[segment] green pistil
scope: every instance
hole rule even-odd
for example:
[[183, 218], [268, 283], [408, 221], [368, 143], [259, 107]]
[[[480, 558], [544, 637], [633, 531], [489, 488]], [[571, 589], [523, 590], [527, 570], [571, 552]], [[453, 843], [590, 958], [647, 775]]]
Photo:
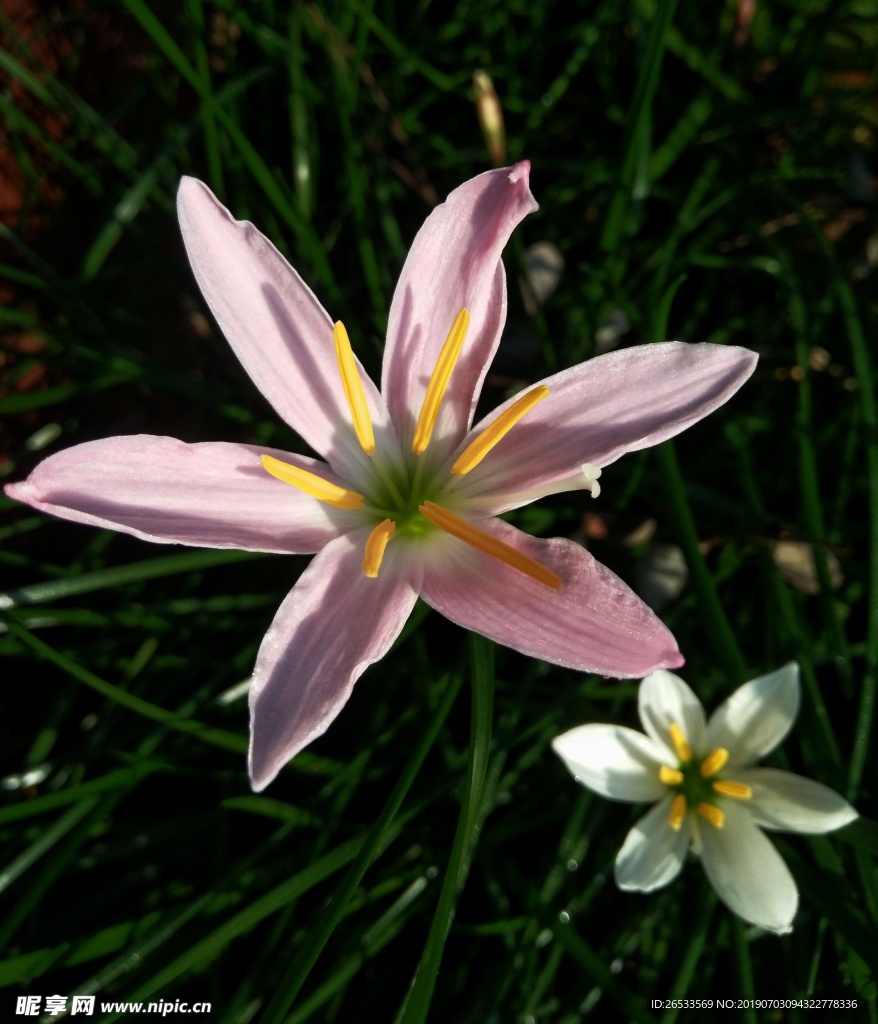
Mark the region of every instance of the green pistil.
[[419, 508], [426, 501], [443, 502], [441, 489], [428, 459], [424, 455], [406, 461], [403, 467], [380, 466], [375, 462], [376, 478], [373, 486], [366, 494], [364, 508], [376, 524], [390, 518], [397, 526], [395, 538], [421, 538], [435, 532], [436, 527], [420, 513]]
[[685, 799], [688, 807], [692, 808], [696, 807], [701, 803], [717, 804], [717, 795], [713, 788], [713, 779], [704, 777], [701, 773], [697, 762], [693, 760], [686, 762], [679, 762], [676, 767], [683, 776], [682, 782], [667, 787], [674, 793], [682, 795]]
[[716, 803], [716, 795], [712, 787], [712, 780], [703, 778], [696, 766], [690, 764], [687, 771], [682, 768], [684, 774], [684, 780], [679, 789], [686, 799], [687, 803], [691, 808], [701, 803]]

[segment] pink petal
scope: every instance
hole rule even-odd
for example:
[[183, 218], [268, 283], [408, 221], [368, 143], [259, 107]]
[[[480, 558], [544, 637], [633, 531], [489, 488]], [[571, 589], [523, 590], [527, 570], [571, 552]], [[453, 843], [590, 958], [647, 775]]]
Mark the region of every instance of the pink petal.
[[[467, 496], [503, 496], [545, 485], [577, 473], [583, 462], [603, 467], [630, 451], [641, 450], [674, 436], [725, 403], [752, 374], [758, 355], [740, 347], [668, 342], [630, 348], [600, 356], [554, 375], [541, 383], [549, 387], [551, 393], [524, 416], [475, 469], [462, 479], [456, 493]], [[514, 397], [480, 422], [465, 443], [471, 440], [513, 403]], [[492, 513], [519, 503], [500, 501], [489, 507]]]
[[471, 314], [469, 331], [443, 403], [434, 438], [448, 437], [450, 445], [456, 443], [469, 427], [482, 382], [495, 352], [506, 315], [505, 273], [499, 256], [516, 224], [537, 207], [528, 185], [530, 166], [527, 160], [510, 168], [488, 171], [461, 185], [429, 215], [413, 243], [395, 291], [389, 319], [381, 387], [404, 448], [408, 448], [431, 374], [454, 318], [464, 306]]
[[363, 523], [358, 513], [333, 508], [270, 476], [261, 466], [260, 455], [269, 454], [338, 481], [322, 462], [285, 452], [239, 444], [217, 443], [188, 444], [172, 438], [137, 434], [83, 443], [53, 455], [39, 464], [27, 480], [6, 486], [7, 495], [63, 519], [126, 532], [145, 540], [197, 546], [291, 553], [313, 553], [341, 533]]
[[[271, 243], [249, 222], [235, 220], [203, 183], [193, 178], [183, 177], [178, 194], [178, 212], [183, 238], [196, 280], [218, 324], [249, 376], [282, 418], [341, 473], [345, 474], [364, 457], [355, 436], [336, 360], [331, 319], [306, 284]], [[358, 364], [376, 434], [391, 436], [386, 407], [375, 386]]]
[[482, 521], [477, 525], [556, 572], [565, 583], [556, 590], [535, 581], [497, 559], [448, 536], [435, 537], [427, 550], [422, 599], [454, 622], [530, 656], [581, 671], [617, 677], [640, 677], [657, 668], [678, 666], [684, 663], [672, 635], [654, 613], [615, 575], [580, 546], [566, 539], [538, 540], [499, 520]]
[[377, 579], [366, 577], [360, 569], [369, 528], [364, 528], [331, 541], [314, 559], [278, 611], [260, 648], [250, 693], [251, 723], [250, 771], [253, 789], [263, 790], [291, 758], [325, 730], [342, 709], [362, 671], [385, 654], [401, 630], [417, 598], [422, 576], [420, 559], [400, 543], [390, 542]]

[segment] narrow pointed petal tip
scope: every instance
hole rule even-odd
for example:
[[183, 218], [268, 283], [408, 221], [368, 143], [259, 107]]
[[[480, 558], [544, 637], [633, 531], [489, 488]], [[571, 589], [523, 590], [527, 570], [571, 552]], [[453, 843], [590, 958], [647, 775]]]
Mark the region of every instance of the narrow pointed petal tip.
[[328, 467], [316, 460], [271, 449], [221, 442], [188, 444], [172, 438], [149, 435], [130, 435], [90, 441], [56, 452], [38, 464], [26, 480], [5, 486], [5, 494], [44, 512], [73, 522], [117, 530], [147, 541], [285, 553], [313, 553], [353, 524], [350, 514], [326, 507], [302, 492], [274, 480], [261, 467], [260, 456], [274, 455], [307, 471], [312, 469], [331, 474]]
[[387, 342], [383, 362], [382, 391], [404, 444], [412, 436], [427, 387], [452, 321], [462, 307], [470, 312], [470, 323], [466, 341], [445, 394], [434, 431], [434, 442], [444, 439], [450, 447], [460, 441], [467, 432], [484, 378], [495, 351], [506, 316], [506, 283], [500, 255], [512, 231], [523, 218], [538, 208], [529, 188], [529, 163], [525, 161], [514, 166], [488, 171], [460, 185], [430, 214], [413, 242], [395, 290], [388, 322]]
[[[549, 389], [549, 395], [515, 429], [514, 440], [498, 443], [489, 460], [474, 470], [467, 486], [485, 494], [505, 495], [574, 477], [583, 462], [602, 468], [628, 452], [641, 450], [673, 437], [718, 409], [737, 392], [753, 372], [758, 358], [756, 353], [738, 346], [666, 342], [632, 347], [596, 357], [538, 382]], [[514, 397], [493, 411], [474, 428], [478, 434], [504, 415], [515, 401]]]
[[800, 698], [799, 667], [795, 662], [790, 662], [778, 670], [748, 682], [735, 691], [710, 717], [707, 733], [707, 744], [709, 748], [724, 747], [730, 751], [729, 767], [751, 765], [779, 745], [791, 729], [798, 713]]
[[640, 717], [646, 733], [672, 758], [676, 758], [676, 750], [671, 738], [671, 726], [676, 725], [682, 730], [683, 737], [694, 750], [699, 751], [704, 748], [705, 728], [705, 716], [703, 707], [691, 688], [677, 675], [662, 668], [653, 672], [642, 681], [638, 696]]
[[510, 182], [515, 183], [523, 179], [529, 189], [529, 176], [531, 168], [531, 162], [526, 159], [515, 164], [509, 171], [509, 178]]
[[735, 779], [751, 787], [752, 798], [747, 805], [755, 822], [765, 829], [806, 834], [824, 834], [841, 828], [855, 820], [859, 814], [844, 798], [823, 784], [782, 770], [767, 768], [738, 769]]

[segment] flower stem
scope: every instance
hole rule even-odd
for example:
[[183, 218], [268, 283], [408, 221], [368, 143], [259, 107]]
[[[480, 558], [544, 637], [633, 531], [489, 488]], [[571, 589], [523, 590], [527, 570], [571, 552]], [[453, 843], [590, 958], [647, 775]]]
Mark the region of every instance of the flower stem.
[[262, 1024], [278, 1024], [286, 1018], [289, 1009], [346, 909], [350, 900], [375, 856], [439, 732], [461, 687], [462, 677], [456, 673], [449, 679], [441, 701], [381, 813], [366, 837], [358, 854], [332, 898], [326, 911], [299, 946], [300, 952], [293, 960], [261, 1020]]
[[454, 916], [456, 903], [463, 886], [478, 836], [478, 827], [483, 815], [483, 804], [492, 732], [494, 679], [493, 668], [493, 644], [477, 634], [470, 634], [472, 681], [472, 711], [468, 771], [453, 848], [427, 942], [410, 991], [397, 1020], [399, 1024], [424, 1024], [433, 994], [445, 942]]

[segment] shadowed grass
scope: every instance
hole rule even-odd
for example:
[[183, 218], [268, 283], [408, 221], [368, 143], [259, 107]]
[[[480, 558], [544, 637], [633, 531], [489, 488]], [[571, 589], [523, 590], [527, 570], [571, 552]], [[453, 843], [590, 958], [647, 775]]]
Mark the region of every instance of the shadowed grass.
[[[46, 454], [99, 436], [150, 433], [302, 450], [238, 367], [200, 299], [179, 240], [172, 204], [180, 174], [203, 177], [235, 214], [263, 229], [351, 334], [358, 356], [377, 380], [393, 285], [413, 236], [436, 200], [490, 165], [472, 99], [473, 71], [489, 73], [504, 113], [508, 161], [529, 158], [540, 211], [523, 222], [507, 251], [509, 323], [486, 384], [485, 409], [550, 372], [611, 348], [669, 337], [749, 346], [761, 355], [755, 376], [729, 404], [658, 452], [633, 454], [604, 469], [601, 496], [559, 495], [513, 517], [534, 533], [575, 537], [634, 587], [667, 586], [656, 557], [681, 547], [689, 573], [661, 610], [688, 661], [681, 673], [710, 708], [741, 681], [798, 659], [804, 687], [799, 723], [772, 761], [847, 792], [868, 816], [876, 795], [873, 743], [878, 657], [878, 445], [872, 341], [877, 335], [875, 2], [722, 4], [631, 3], [394, 5], [388, 1], [125, 3], [46, 12], [38, 27], [0, 15], [5, 206], [0, 211], [0, 475], [18, 481]], [[306, 560], [221, 551], [174, 551], [47, 518], [0, 498], [0, 730], [3, 740], [0, 1007], [8, 1018], [21, 994], [91, 993], [99, 1000], [207, 1000], [221, 1023], [455, 1020], [461, 1024], [587, 1024], [588, 1020], [701, 1021], [704, 1010], [652, 1008], [652, 998], [856, 998], [859, 1008], [831, 1012], [876, 1023], [876, 823], [866, 818], [827, 838], [782, 840], [802, 893], [794, 933], [779, 939], [740, 923], [716, 900], [696, 863], [656, 894], [619, 893], [612, 881], [613, 859], [641, 809], [607, 803], [577, 787], [549, 748], [554, 735], [588, 720], [636, 726], [636, 684], [585, 677], [473, 641], [473, 708], [454, 701], [468, 645], [462, 632], [420, 606], [388, 656], [364, 675], [336, 723], [259, 797], [246, 785], [247, 687], [259, 642]], [[553, 295], [529, 313], [518, 284], [535, 241], [556, 245], [566, 263]], [[793, 1024], [816, 1012], [792, 1006], [776, 1011]]]

